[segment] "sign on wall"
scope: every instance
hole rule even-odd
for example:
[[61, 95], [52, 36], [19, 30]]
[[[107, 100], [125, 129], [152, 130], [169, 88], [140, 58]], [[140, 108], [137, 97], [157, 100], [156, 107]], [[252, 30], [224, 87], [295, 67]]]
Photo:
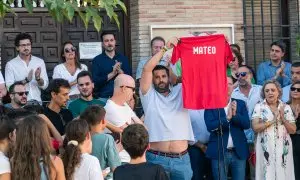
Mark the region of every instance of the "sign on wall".
[[79, 49], [80, 59], [92, 59], [96, 56], [102, 53], [102, 43], [100, 42], [80, 42], [79, 45]]

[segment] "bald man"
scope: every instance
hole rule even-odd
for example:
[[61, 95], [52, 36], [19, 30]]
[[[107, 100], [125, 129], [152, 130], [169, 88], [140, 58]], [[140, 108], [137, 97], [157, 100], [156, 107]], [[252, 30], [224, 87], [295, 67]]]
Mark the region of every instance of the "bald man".
[[[125, 127], [126, 128], [129, 125], [134, 123], [138, 123], [142, 124], [142, 122], [136, 115], [126, 102], [132, 99], [133, 95], [135, 91], [135, 83], [134, 79], [130, 76], [125, 74], [120, 74], [115, 78], [114, 83], [114, 89], [113, 96], [109, 99], [104, 107], [106, 111], [105, 120], [107, 120], [107, 127], [111, 132], [116, 133], [121, 133]], [[127, 163], [130, 161], [130, 157], [128, 153], [124, 150], [123, 151], [123, 147], [119, 146], [119, 151], [120, 151], [119, 155], [121, 160], [121, 162]]]
[[135, 122], [138, 123], [142, 123], [140, 120], [126, 102], [127, 102], [132, 98], [135, 91], [135, 83], [134, 79], [130, 76], [125, 74], [120, 74], [115, 78], [114, 83], [114, 91], [113, 95], [107, 102], [105, 106], [106, 114], [105, 118], [108, 122], [107, 127], [110, 131], [118, 133], [121, 133], [125, 127]]

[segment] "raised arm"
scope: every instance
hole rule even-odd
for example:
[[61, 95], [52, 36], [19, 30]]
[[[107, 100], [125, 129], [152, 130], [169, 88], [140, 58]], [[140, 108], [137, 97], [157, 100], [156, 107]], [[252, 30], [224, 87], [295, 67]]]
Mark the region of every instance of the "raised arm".
[[[143, 69], [141, 78], [140, 83], [140, 89], [143, 95], [144, 95], [147, 93], [151, 86], [152, 82], [152, 71], [159, 62], [163, 56], [166, 50], [165, 48], [162, 48], [161, 51], [154, 55], [145, 65]], [[178, 41], [178, 38], [176, 37], [172, 37], [167, 43], [167, 48], [172, 48], [172, 47], [177, 45]]]

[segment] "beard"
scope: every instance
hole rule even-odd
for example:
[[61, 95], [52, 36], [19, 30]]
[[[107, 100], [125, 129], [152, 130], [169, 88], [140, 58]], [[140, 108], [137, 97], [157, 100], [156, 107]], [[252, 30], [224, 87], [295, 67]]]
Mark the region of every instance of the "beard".
[[243, 79], [240, 79], [238, 80], [239, 86], [243, 87], [247, 87], [249, 85], [248, 81], [247, 81]]
[[[167, 83], [162, 82], [158, 84], [154, 84], [154, 88], [157, 92], [161, 93], [165, 93], [169, 91], [169, 87]], [[164, 84], [164, 86], [162, 87], [159, 86], [162, 84]]]
[[115, 49], [115, 47], [113, 46], [107, 46], [109, 47], [105, 47], [105, 51], [110, 52], [114, 51]]
[[80, 95], [85, 98], [90, 97], [92, 94], [92, 92], [80, 92]]

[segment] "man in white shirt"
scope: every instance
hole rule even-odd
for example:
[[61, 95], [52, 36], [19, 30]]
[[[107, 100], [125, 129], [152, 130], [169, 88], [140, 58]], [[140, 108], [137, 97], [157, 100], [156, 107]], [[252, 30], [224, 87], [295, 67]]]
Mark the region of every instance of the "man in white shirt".
[[[136, 72], [136, 80], [138, 80], [139, 81], [141, 77], [143, 69], [145, 65], [149, 59], [160, 51], [165, 45], [165, 41], [162, 37], [158, 36], [157, 36], [152, 39], [150, 45], [151, 43], [151, 52], [152, 56], [150, 57], [142, 58], [139, 62]], [[167, 62], [163, 60], [163, 57], [159, 62], [160, 65], [162, 65], [166, 66], [168, 64]]]
[[[109, 99], [108, 100], [104, 108], [106, 111], [105, 119], [107, 120], [107, 127], [111, 132], [116, 133], [121, 133], [125, 127], [126, 128], [129, 125], [134, 123], [138, 123], [142, 124], [142, 121], [137, 117], [133, 111], [126, 102], [130, 100], [133, 96], [133, 94], [135, 91], [135, 84], [134, 80], [131, 76], [124, 74], [119, 74], [114, 81], [114, 87], [113, 96]], [[121, 162], [127, 163], [130, 161], [130, 157], [128, 153], [124, 150], [121, 144], [116, 145], [118, 146], [119, 154]]]
[[[157, 65], [168, 48], [164, 47], [150, 59], [143, 68], [143, 72], [140, 81], [140, 94], [141, 100], [145, 114], [145, 125], [149, 132], [149, 140], [151, 149], [149, 149], [146, 155], [148, 161], [153, 163], [162, 165], [170, 176], [171, 180], [190, 180], [192, 177], [192, 172], [189, 155], [187, 151], [188, 145], [188, 141], [194, 141], [194, 137], [188, 112], [188, 110], [183, 108], [182, 85], [178, 84], [170, 88], [170, 84], [176, 84], [177, 77], [166, 67], [161, 65]], [[167, 43], [169, 48], [170, 47], [178, 43], [178, 39], [174, 37]]]
[[27, 97], [27, 101], [35, 100], [42, 104], [41, 93], [41, 89], [46, 89], [49, 83], [45, 64], [43, 60], [39, 58], [32, 55], [32, 38], [29, 34], [25, 33], [21, 33], [16, 36], [15, 41], [16, 50], [19, 52], [18, 56], [11, 60], [6, 64], [5, 71], [6, 85], [8, 89], [14, 82], [18, 81], [22, 81], [25, 85], [26, 89], [29, 93]]
[[[255, 105], [262, 100], [261, 97], [261, 91], [262, 87], [259, 85], [252, 84], [251, 81], [253, 74], [251, 70], [248, 66], [244, 65], [239, 67], [237, 75], [238, 81], [238, 87], [233, 90], [231, 97], [235, 99], [239, 99], [244, 101], [246, 104], [248, 111], [248, 115], [250, 120], [252, 119], [252, 115]], [[249, 147], [249, 150], [251, 154], [254, 152], [254, 132], [252, 128], [250, 128], [244, 131], [246, 136]], [[255, 179], [255, 166], [250, 163], [249, 162], [250, 171], [250, 175], [251, 179]]]
[[[300, 62], [294, 62], [292, 65], [291, 69], [292, 83], [294, 83], [298, 81], [300, 81]], [[282, 88], [283, 93], [282, 96], [282, 100], [283, 102], [287, 102], [288, 101], [290, 96], [290, 92], [291, 84]]]

